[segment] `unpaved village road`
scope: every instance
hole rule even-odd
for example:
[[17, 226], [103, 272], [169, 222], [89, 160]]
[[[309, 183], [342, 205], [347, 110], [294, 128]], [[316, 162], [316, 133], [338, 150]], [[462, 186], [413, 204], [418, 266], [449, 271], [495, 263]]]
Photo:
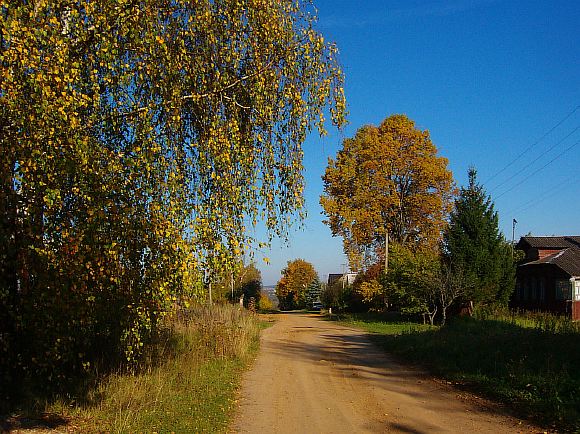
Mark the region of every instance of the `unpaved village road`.
[[525, 422], [499, 413], [497, 409], [446, 385], [435, 381], [418, 371], [398, 364], [369, 342], [364, 332], [325, 321], [318, 315], [290, 313], [276, 316], [277, 322], [263, 333], [260, 353], [252, 369], [244, 376], [240, 399], [240, 407], [231, 431], [245, 433], [373, 433], [390, 432], [413, 433], [490, 433], [543, 432]]

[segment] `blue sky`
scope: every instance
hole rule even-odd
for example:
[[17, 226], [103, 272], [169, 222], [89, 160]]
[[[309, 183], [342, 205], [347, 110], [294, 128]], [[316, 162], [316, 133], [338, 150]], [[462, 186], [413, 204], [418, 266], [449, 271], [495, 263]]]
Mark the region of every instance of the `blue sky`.
[[322, 279], [329, 273], [342, 272], [345, 260], [340, 239], [331, 237], [330, 230], [323, 223], [318, 199], [323, 190], [322, 178], [329, 156], [335, 156], [344, 137], [350, 137], [364, 124], [377, 124], [393, 113], [405, 113], [422, 129], [428, 129], [441, 155], [445, 155], [459, 187], [466, 182], [468, 166], [475, 165], [480, 181], [494, 200], [502, 231], [511, 239], [512, 218], [517, 218], [516, 238], [529, 232], [535, 235], [569, 234], [580, 235], [580, 83], [580, 1], [530, 1], [456, 0], [420, 1], [404, 0], [314, 0], [319, 13], [318, 28], [327, 39], [336, 43], [340, 51], [340, 60], [346, 75], [346, 92], [350, 122], [343, 132], [332, 131], [323, 139], [313, 134], [305, 144], [305, 165], [307, 218], [301, 231], [293, 231], [288, 247], [276, 240], [266, 254], [270, 259], [270, 265], [263, 264], [261, 252], [256, 257], [265, 285], [275, 284], [288, 260], [300, 257], [313, 263]]

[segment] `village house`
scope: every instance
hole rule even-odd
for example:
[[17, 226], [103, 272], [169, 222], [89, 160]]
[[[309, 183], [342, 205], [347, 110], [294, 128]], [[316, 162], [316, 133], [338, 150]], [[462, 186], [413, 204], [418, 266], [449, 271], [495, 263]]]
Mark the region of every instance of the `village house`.
[[521, 238], [515, 247], [525, 253], [525, 257], [522, 263], [517, 267], [516, 276], [516, 286], [512, 301], [512, 307], [530, 310], [541, 310], [565, 314], [576, 320], [580, 320], [580, 236], [526, 236]]
[[348, 272], [350, 273], [337, 274], [339, 273], [333, 274], [332, 273], [328, 275], [328, 286], [331, 286], [337, 282], [339, 282], [343, 287], [352, 285], [357, 277], [357, 273]]

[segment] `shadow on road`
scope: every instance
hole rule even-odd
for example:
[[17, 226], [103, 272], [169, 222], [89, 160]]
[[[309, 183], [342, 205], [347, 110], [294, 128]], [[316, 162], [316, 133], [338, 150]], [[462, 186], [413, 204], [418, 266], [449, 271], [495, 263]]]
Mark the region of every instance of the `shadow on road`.
[[[403, 405], [408, 400], [419, 403], [423, 411], [444, 412], [449, 414], [451, 410], [444, 399], [433, 399], [434, 394], [450, 393], [456, 396], [460, 393], [445, 385], [435, 382], [424, 372], [414, 367], [402, 365], [373, 344], [366, 333], [359, 330], [319, 321], [306, 325], [294, 326], [289, 329], [285, 338], [270, 342], [262, 349], [293, 361], [299, 360], [328, 366], [328, 374], [337, 378], [347, 378], [351, 381], [361, 381], [370, 382], [374, 388], [383, 390]], [[394, 426], [390, 428], [396, 431], [413, 433], [420, 432], [411, 427]], [[489, 412], [490, 408], [484, 405], [478, 405], [474, 411]], [[306, 317], [323, 320], [318, 316], [307, 315], [302, 312], [295, 312]], [[465, 412], [459, 406], [457, 412]]]

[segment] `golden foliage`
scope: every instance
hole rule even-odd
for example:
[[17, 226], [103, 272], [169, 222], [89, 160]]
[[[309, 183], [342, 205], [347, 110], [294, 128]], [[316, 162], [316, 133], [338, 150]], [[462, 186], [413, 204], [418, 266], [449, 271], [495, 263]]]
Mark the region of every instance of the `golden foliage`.
[[454, 187], [452, 173], [447, 169], [448, 159], [439, 156], [427, 130], [417, 129], [413, 121], [402, 115], [393, 115], [384, 120], [378, 127], [368, 125], [359, 129], [354, 138], [345, 139], [335, 161], [330, 158], [324, 177], [325, 192], [320, 200], [333, 234], [343, 237], [345, 251], [349, 256], [351, 267], [358, 268], [366, 259], [366, 263], [377, 254], [377, 249], [384, 250], [386, 231], [393, 241], [416, 247], [433, 246], [440, 240], [446, 217], [451, 209]]
[[280, 308], [282, 309], [305, 308], [307, 292], [309, 285], [318, 278], [318, 276], [312, 264], [302, 259], [296, 259], [287, 262], [287, 266], [282, 272], [283, 276], [278, 282], [276, 286], [276, 294], [279, 300]]
[[97, 349], [95, 334], [106, 345], [123, 347], [126, 357], [133, 360], [163, 313], [186, 296], [203, 296], [202, 274], [228, 268], [254, 243], [246, 228], [263, 219], [270, 234], [285, 236], [289, 221], [300, 214], [303, 204], [302, 145], [307, 133], [314, 128], [324, 134], [324, 114], [329, 107], [334, 125], [344, 124], [343, 76], [336, 59], [336, 49], [313, 28], [315, 17], [310, 2], [280, 2], [272, 0], [223, 0], [209, 1], [173, 0], [34, 1], [2, 0], [0, 10], [0, 303], [0, 324], [26, 324], [25, 328], [0, 333], [12, 337], [0, 343], [0, 359], [27, 333], [34, 342], [23, 359], [87, 366]]
[[371, 280], [362, 282], [358, 288], [357, 287], [357, 291], [360, 295], [364, 302], [372, 302], [378, 297], [382, 295], [383, 291], [382, 286], [377, 280], [373, 279]]

